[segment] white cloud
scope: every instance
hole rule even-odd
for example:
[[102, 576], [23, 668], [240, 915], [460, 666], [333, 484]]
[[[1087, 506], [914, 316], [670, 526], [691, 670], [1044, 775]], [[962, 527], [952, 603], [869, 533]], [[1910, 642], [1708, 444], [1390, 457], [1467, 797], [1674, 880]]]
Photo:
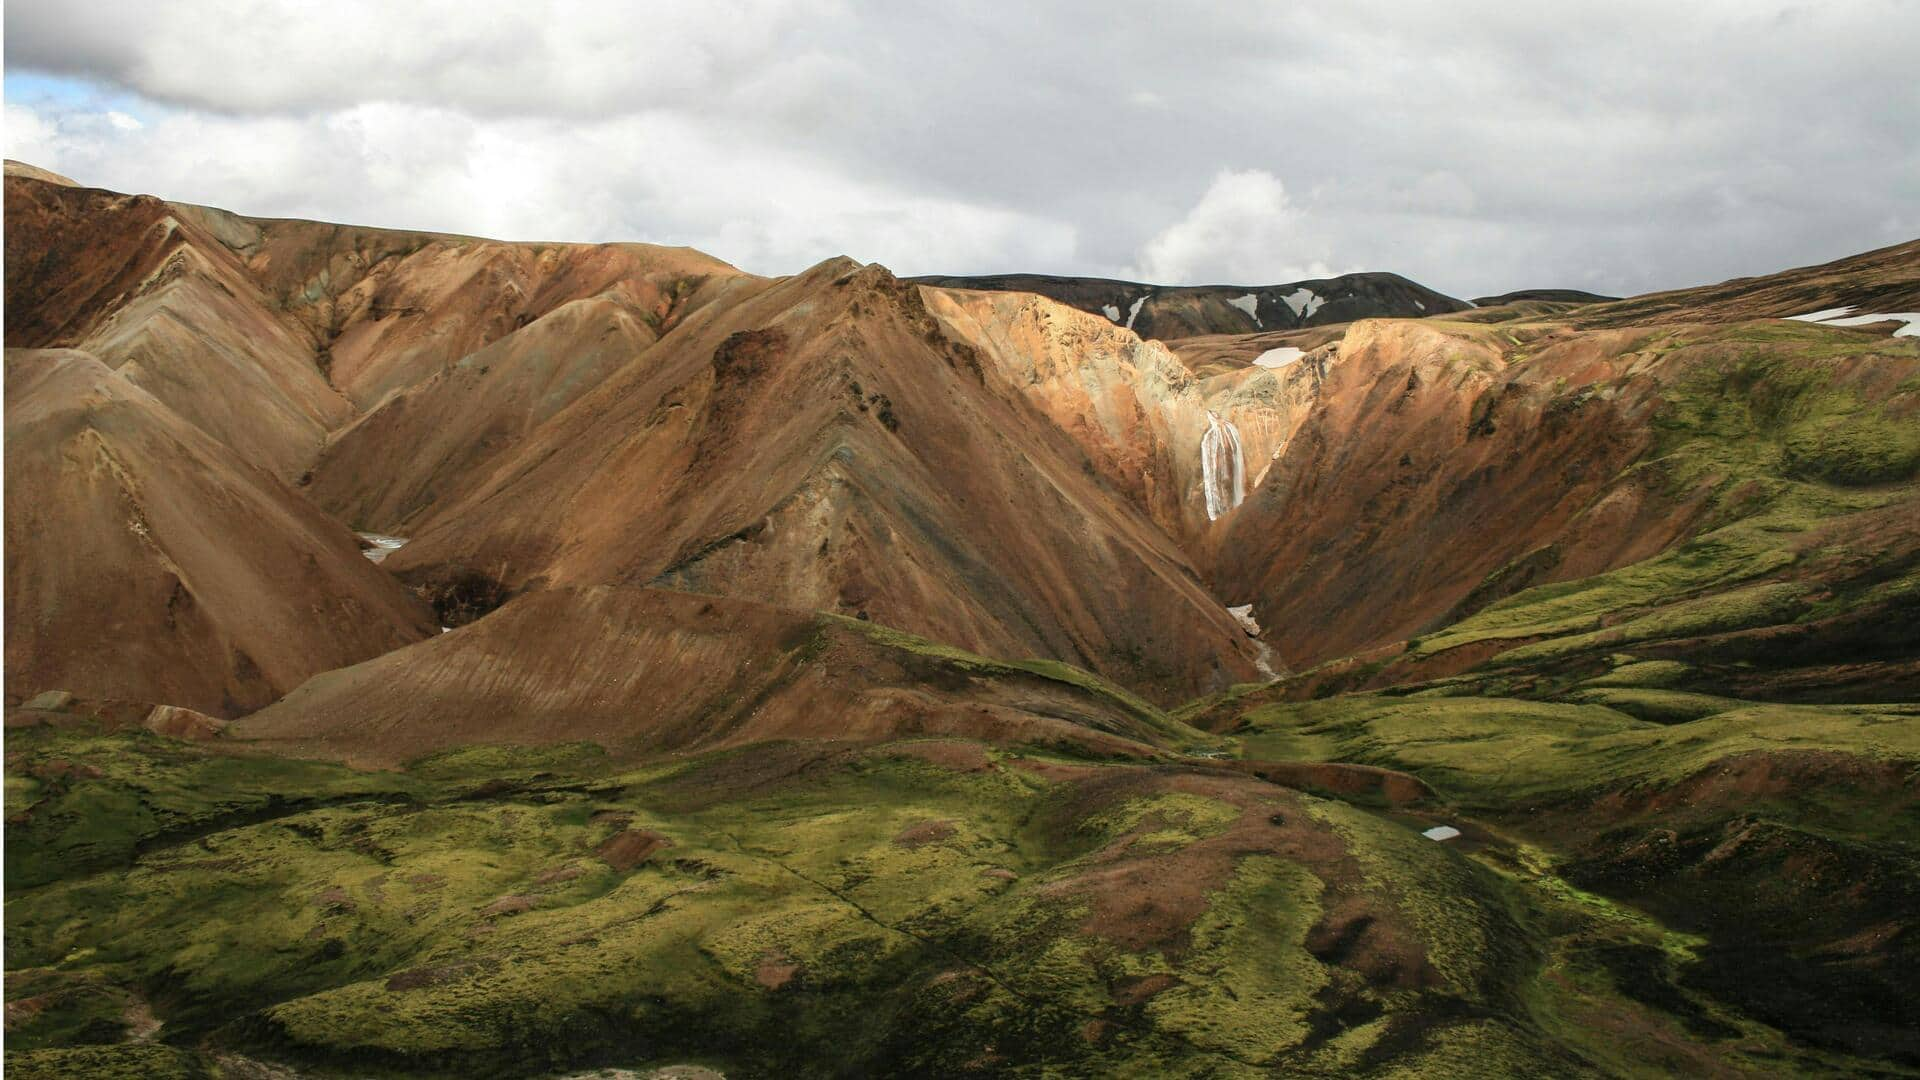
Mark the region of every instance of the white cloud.
[[1161, 231], [1144, 245], [1130, 274], [1142, 280], [1165, 284], [1235, 283], [1257, 285], [1333, 275], [1324, 244], [1309, 237], [1309, 220], [1290, 200], [1280, 179], [1263, 170], [1220, 171], [1200, 199], [1182, 219]]
[[805, 157], [771, 150], [743, 151], [672, 115], [638, 115], [561, 125], [525, 118], [477, 118], [435, 107], [379, 103], [314, 115], [251, 117], [163, 109], [144, 126], [125, 127], [99, 111], [47, 114], [11, 102], [6, 108], [8, 154], [73, 176], [82, 183], [220, 205], [263, 216], [297, 216], [524, 240], [639, 240], [696, 246], [755, 271], [787, 273], [840, 253], [885, 262], [902, 272], [928, 272], [1005, 257], [1052, 265], [1074, 259], [1075, 233], [1070, 225], [957, 199], [893, 190]]
[[[10, 101], [7, 152], [89, 182], [271, 212], [519, 236], [657, 240], [705, 245], [758, 271], [794, 271], [818, 254], [843, 252], [908, 271], [1100, 273], [1263, 284], [1325, 267], [1395, 270], [1459, 296], [1558, 285], [1622, 292], [1690, 284], [1818, 261], [1910, 238], [1920, 227], [1920, 83], [1909, 70], [1920, 47], [1920, 4], [1890, 0], [1811, 5], [1795, 0], [1635, 0], [1518, 12], [1493, 0], [1418, 7], [1386, 0], [1260, 7], [1229, 0], [1101, 11], [1063, 0], [1032, 0], [1015, 19], [996, 7], [917, 0], [726, 0], [668, 7], [613, 0], [383, 2], [16, 0], [5, 7], [8, 72], [62, 72], [100, 90], [98, 103]], [[147, 125], [120, 131], [110, 110]]]

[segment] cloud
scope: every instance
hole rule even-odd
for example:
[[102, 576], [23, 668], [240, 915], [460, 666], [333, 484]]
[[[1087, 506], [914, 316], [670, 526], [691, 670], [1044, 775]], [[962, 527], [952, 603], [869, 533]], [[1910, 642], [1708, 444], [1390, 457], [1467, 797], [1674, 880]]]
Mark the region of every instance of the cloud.
[[1145, 244], [1130, 276], [1160, 284], [1192, 284], [1213, 283], [1256, 284], [1332, 276], [1324, 245], [1307, 237], [1309, 220], [1289, 199], [1281, 180], [1262, 170], [1224, 170], [1217, 174], [1200, 199], [1183, 218], [1160, 232]]
[[[1026, 271], [1261, 281], [1324, 265], [1397, 271], [1459, 296], [1558, 285], [1626, 293], [1765, 272], [1912, 238], [1920, 196], [1919, 5], [1898, 0], [1813, 5], [1791, 0], [1563, 4], [1525, 14], [1490, 0], [1421, 7], [1378, 0], [1306, 7], [1200, 0], [1169, 10], [1037, 0], [1019, 10], [918, 0], [726, 0], [668, 7], [611, 0], [376, 2], [17, 0], [5, 6], [9, 153], [89, 182], [263, 212], [563, 240], [643, 239], [699, 245], [759, 272], [789, 272], [839, 251], [913, 272]], [[88, 93], [14, 96], [21, 74], [65, 75]]]
[[637, 115], [559, 126], [528, 119], [480, 119], [441, 108], [409, 104], [373, 104], [304, 116], [240, 117], [167, 109], [130, 128], [100, 110], [48, 111], [9, 102], [6, 113], [8, 155], [73, 170], [81, 182], [227, 206], [263, 216], [297, 216], [524, 240], [634, 240], [696, 246], [756, 270], [787, 273], [844, 252], [885, 259], [905, 272], [1012, 257], [1044, 265], [1073, 259], [1073, 227], [958, 199], [887, 189], [804, 156], [740, 148], [672, 115]]

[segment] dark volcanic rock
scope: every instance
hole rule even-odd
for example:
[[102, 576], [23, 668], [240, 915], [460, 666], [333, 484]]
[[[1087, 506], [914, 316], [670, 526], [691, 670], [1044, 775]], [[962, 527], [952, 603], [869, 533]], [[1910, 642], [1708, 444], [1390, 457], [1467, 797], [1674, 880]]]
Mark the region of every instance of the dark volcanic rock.
[[1168, 340], [1217, 333], [1246, 333], [1342, 323], [1368, 317], [1415, 317], [1464, 310], [1472, 306], [1392, 273], [1358, 273], [1329, 278], [1261, 286], [1212, 285], [1167, 287], [1107, 279], [1020, 274], [971, 277], [931, 276], [911, 279], [919, 283], [944, 288], [1033, 292], [1128, 326], [1144, 338]]
[[1621, 298], [1572, 289], [1524, 289], [1497, 295], [1473, 298], [1473, 304], [1481, 308], [1522, 301], [1536, 301], [1554, 303], [1574, 303], [1578, 304], [1610, 302]]

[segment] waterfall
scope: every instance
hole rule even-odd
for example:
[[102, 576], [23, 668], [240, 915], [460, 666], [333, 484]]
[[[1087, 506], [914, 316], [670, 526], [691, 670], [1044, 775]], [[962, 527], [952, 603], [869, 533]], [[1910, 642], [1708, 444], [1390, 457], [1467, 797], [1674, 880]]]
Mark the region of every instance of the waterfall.
[[1208, 410], [1208, 428], [1202, 437], [1201, 456], [1203, 486], [1209, 520], [1215, 520], [1241, 503], [1244, 497], [1244, 466], [1240, 439], [1236, 428], [1231, 421], [1222, 421], [1214, 412]]

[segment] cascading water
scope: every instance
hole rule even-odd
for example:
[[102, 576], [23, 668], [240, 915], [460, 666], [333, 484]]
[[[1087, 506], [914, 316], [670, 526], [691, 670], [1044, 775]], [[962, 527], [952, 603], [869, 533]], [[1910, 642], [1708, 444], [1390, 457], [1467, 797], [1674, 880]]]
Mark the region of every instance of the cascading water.
[[1231, 421], [1223, 421], [1213, 412], [1208, 410], [1208, 430], [1203, 435], [1201, 446], [1203, 486], [1209, 520], [1215, 520], [1241, 503], [1244, 497], [1244, 464], [1240, 440], [1237, 430]]

